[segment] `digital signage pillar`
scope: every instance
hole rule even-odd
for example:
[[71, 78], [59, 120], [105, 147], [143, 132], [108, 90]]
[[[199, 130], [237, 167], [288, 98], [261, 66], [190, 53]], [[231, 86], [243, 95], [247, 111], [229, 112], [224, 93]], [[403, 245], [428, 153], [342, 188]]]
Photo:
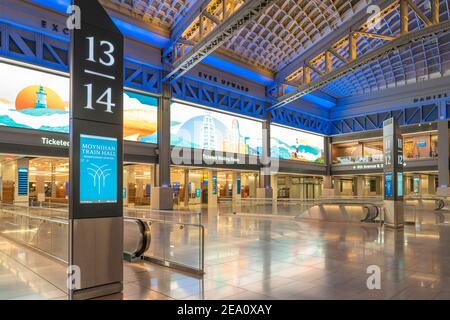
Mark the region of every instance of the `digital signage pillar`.
[[386, 209], [385, 220], [385, 226], [396, 229], [402, 229], [404, 225], [403, 198], [404, 193], [403, 170], [404, 161], [403, 160], [403, 139], [397, 122], [394, 117], [383, 122], [384, 161], [384, 186], [385, 190], [384, 195], [384, 204]]
[[72, 13], [80, 15], [76, 18], [82, 23], [71, 31], [71, 57], [70, 128], [70, 187], [69, 224], [69, 279], [77, 279], [69, 288], [69, 299], [88, 299], [122, 292], [123, 286], [123, 199], [122, 195], [123, 173], [123, 36], [97, 0], [73, 0]]

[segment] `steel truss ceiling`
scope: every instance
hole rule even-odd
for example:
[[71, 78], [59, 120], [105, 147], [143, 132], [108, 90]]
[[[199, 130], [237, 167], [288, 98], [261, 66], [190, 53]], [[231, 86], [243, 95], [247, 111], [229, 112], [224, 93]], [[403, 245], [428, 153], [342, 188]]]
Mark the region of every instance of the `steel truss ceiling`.
[[165, 79], [171, 81], [175, 80], [190, 70], [203, 59], [221, 46], [240, 30], [253, 21], [265, 11], [275, 0], [248, 0], [244, 2], [237, 0], [212, 0], [209, 4], [200, 14], [198, 18], [185, 31], [181, 39], [178, 39], [174, 46], [171, 56], [172, 67]]
[[[172, 76], [179, 76], [195, 65], [208, 54], [219, 47], [230, 55], [262, 70], [276, 74], [298, 59], [302, 59], [302, 55], [316, 46], [318, 42], [325, 39], [340, 27], [354, 20], [372, 4], [382, 2], [369, 0], [274, 0], [253, 19], [234, 29], [232, 34], [224, 34], [224, 23], [234, 12], [238, 12], [245, 4], [260, 2], [255, 0], [101, 0], [119, 8], [135, 17], [165, 26], [166, 30], [176, 34], [171, 46], [165, 50], [165, 56], [171, 58], [173, 65], [169, 72], [176, 69]], [[354, 95], [358, 95], [448, 75], [450, 65], [449, 34], [444, 34], [434, 38], [418, 41], [370, 61], [335, 81], [330, 81], [317, 89], [337, 99]], [[439, 21], [444, 22], [450, 19], [450, 0], [392, 0], [388, 9], [381, 14], [381, 18], [374, 24], [364, 26], [354, 25], [352, 30], [359, 32], [355, 38], [356, 56], [360, 57], [392, 41], [401, 32], [401, 15], [400, 2], [408, 3], [408, 31], [412, 32], [422, 29], [432, 22], [433, 3], [439, 2]], [[329, 53], [309, 61], [310, 67], [307, 77], [310, 82], [318, 79], [331, 68], [335, 69], [344, 65], [349, 57], [347, 38]], [[297, 87], [304, 83], [303, 68], [286, 77], [285, 83]], [[201, 41], [209, 37], [207, 46]], [[215, 31], [220, 37], [211, 36]]]
[[303, 51], [312, 45], [318, 40], [334, 30], [345, 20], [351, 17], [351, 14], [360, 9], [366, 1], [332, 0], [283, 0], [277, 2], [256, 20], [244, 28], [240, 32], [224, 45], [225, 48], [252, 62], [258, 66], [274, 72], [278, 71]]
[[129, 10], [131, 15], [140, 17], [144, 21], [155, 22], [159, 23], [168, 28], [172, 28], [178, 16], [185, 14], [189, 9], [194, 1], [190, 0], [102, 0], [102, 2], [108, 2], [116, 5], [119, 7]]
[[[450, 34], [423, 40], [383, 57], [340, 79], [322, 88], [323, 91], [338, 98], [354, 95], [357, 95], [427, 80], [433, 78], [449, 75], [450, 69]], [[372, 28], [368, 31], [389, 35], [394, 35], [400, 33], [400, 16], [399, 7], [383, 18], [379, 25], [379, 31]], [[384, 41], [379, 39], [360, 37], [357, 44], [358, 55], [362, 55], [382, 45]], [[409, 30], [413, 31], [423, 28], [425, 24], [414, 11], [410, 10], [409, 15]], [[450, 20], [449, 1], [440, 1], [440, 21]], [[427, 16], [431, 16], [431, 8], [428, 1], [417, 2], [419, 10]], [[332, 59], [336, 65], [341, 65], [342, 61], [336, 58]], [[324, 67], [323, 62], [318, 66], [322, 71]], [[312, 77], [317, 79], [317, 74]]]
[[[440, 19], [440, 4], [447, 4], [436, 0], [431, 0], [429, 8], [424, 4], [420, 7], [410, 0], [399, 0], [393, 2], [379, 13], [373, 21], [368, 21], [360, 27], [349, 32], [349, 34], [330, 46], [314, 58], [304, 62], [302, 67], [287, 77], [287, 81], [300, 83], [297, 89], [278, 98], [276, 102], [272, 108], [279, 108], [309, 93], [327, 86], [326, 91], [336, 94], [337, 90], [350, 90], [355, 87], [363, 92], [417, 81], [421, 70], [434, 71], [426, 77], [442, 76], [447, 70], [443, 70], [448, 64], [440, 52], [447, 47], [447, 34], [450, 30], [448, 11], [443, 15], [443, 20]], [[348, 81], [335, 85], [333, 81], [344, 78]], [[425, 56], [425, 59], [420, 59], [420, 55]], [[391, 72], [390, 79], [388, 72]], [[405, 51], [407, 56], [405, 60]]]

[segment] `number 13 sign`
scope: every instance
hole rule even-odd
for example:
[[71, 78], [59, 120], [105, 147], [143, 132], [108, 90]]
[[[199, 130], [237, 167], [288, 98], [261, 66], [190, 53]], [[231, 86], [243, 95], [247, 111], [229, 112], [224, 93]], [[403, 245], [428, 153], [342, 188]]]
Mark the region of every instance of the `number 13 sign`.
[[[73, 52], [71, 64], [72, 75], [71, 94], [71, 117], [76, 119], [115, 124], [123, 124], [123, 36], [117, 29], [110, 19], [103, 21], [97, 17], [92, 17], [86, 9], [82, 11], [81, 29], [73, 30], [71, 43]], [[78, 2], [86, 7], [85, 0], [75, 0], [74, 5]]]

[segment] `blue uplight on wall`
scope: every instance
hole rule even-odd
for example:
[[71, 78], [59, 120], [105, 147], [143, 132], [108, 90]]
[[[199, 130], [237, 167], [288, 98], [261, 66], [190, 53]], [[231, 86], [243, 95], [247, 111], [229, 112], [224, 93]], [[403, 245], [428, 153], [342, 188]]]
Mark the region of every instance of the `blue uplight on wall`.
[[252, 81], [262, 84], [266, 86], [270, 86], [274, 84], [274, 80], [271, 78], [265, 76], [246, 68], [240, 66], [229, 61], [224, 60], [219, 58], [212, 55], [207, 56], [202, 62], [213, 67], [226, 72], [238, 75], [241, 77], [246, 78]]

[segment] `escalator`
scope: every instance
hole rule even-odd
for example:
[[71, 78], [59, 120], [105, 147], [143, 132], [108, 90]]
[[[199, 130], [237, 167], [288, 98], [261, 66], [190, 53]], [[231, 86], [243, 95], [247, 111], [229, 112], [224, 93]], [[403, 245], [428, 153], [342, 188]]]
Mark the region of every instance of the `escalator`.
[[124, 218], [124, 240], [123, 244], [124, 248], [124, 259], [131, 262], [142, 257], [147, 250], [149, 249], [151, 241], [151, 233], [149, 225], [143, 221], [139, 219], [135, 218]]
[[375, 220], [379, 217], [380, 213], [380, 208], [377, 206], [372, 205], [368, 205], [364, 207], [367, 211], [367, 214], [365, 218], [361, 220], [361, 222], [366, 223], [374, 223], [378, 222]]

